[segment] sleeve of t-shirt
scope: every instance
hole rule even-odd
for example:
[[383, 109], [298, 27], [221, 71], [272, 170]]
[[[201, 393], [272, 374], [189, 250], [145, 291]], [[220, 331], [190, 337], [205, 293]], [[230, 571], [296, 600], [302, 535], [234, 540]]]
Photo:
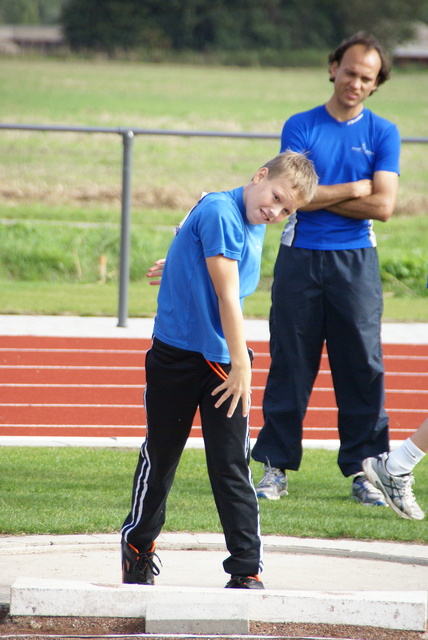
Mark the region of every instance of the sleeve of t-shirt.
[[287, 150], [298, 152], [306, 151], [307, 147], [307, 142], [303, 126], [301, 120], [298, 116], [299, 114], [290, 117], [285, 123], [282, 130], [280, 151], [281, 153]]
[[202, 245], [202, 250], [205, 257], [210, 257], [221, 254], [230, 259], [238, 260], [241, 258], [244, 241], [244, 237], [242, 217], [240, 221], [240, 214], [232, 204], [221, 199], [213, 199], [203, 205], [199, 213], [195, 231]]
[[390, 126], [384, 128], [381, 134], [377, 145], [375, 161], [374, 171], [388, 171], [400, 174], [400, 161], [399, 163], [401, 142], [399, 131], [395, 124], [390, 124]]

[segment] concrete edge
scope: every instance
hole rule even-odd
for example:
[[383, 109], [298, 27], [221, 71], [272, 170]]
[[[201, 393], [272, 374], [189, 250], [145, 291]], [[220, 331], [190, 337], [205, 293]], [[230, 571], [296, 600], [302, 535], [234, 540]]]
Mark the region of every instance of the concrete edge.
[[[343, 540], [300, 538], [281, 536], [263, 536], [264, 552], [276, 552], [301, 555], [320, 555], [331, 557], [369, 559], [423, 566], [428, 566], [428, 546], [424, 545], [375, 541]], [[27, 536], [0, 536], [0, 555], [28, 555], [47, 552], [60, 553], [73, 551], [110, 550], [120, 548], [120, 533], [108, 534], [51, 535]], [[165, 550], [226, 551], [223, 533], [165, 533], [160, 534], [157, 540], [157, 548], [160, 555]]]
[[[144, 439], [144, 436], [138, 438], [132, 437], [82, 437], [72, 436], [68, 437], [34, 436], [0, 436], [0, 446], [25, 447], [37, 446], [40, 447], [78, 447], [101, 448], [129, 448], [139, 450]], [[303, 439], [302, 444], [304, 449], [321, 449], [335, 451], [339, 449], [339, 439]], [[204, 444], [203, 438], [190, 436], [185, 445], [185, 449], [204, 449]], [[390, 443], [391, 450], [399, 446], [403, 440], [391, 440]], [[250, 443], [251, 450], [256, 442], [256, 438], [251, 438]]]
[[[16, 580], [11, 588], [10, 616], [61, 616], [146, 618], [149, 606], [149, 619], [156, 622], [157, 631], [166, 632], [172, 620], [199, 621], [199, 633], [205, 628], [203, 624], [213, 620], [236, 621], [238, 626], [247, 620], [265, 622], [283, 622], [360, 625], [400, 630], [425, 631], [427, 616], [427, 591], [396, 592], [376, 591], [358, 592], [347, 591], [341, 592], [260, 590], [253, 591], [190, 587], [157, 587], [137, 585], [111, 585], [47, 579], [38, 579], [21, 577]], [[168, 602], [168, 607], [160, 606]]]
[[[61, 337], [144, 338], [151, 339], [154, 319], [150, 317], [140, 318], [134, 317], [128, 318], [126, 327], [119, 327], [117, 318], [113, 316], [90, 317], [86, 316], [59, 316], [39, 315], [1, 314], [0, 319], [0, 334], [4, 336], [38, 336]], [[413, 323], [397, 323], [383, 322], [381, 328], [382, 342], [386, 344], [428, 344], [428, 323], [419, 322]], [[269, 320], [262, 318], [244, 318], [246, 339], [266, 342], [269, 338]]]

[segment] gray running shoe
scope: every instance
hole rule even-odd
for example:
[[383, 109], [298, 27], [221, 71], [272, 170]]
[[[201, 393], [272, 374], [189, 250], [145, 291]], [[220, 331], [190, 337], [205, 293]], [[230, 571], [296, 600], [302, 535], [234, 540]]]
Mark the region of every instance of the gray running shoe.
[[264, 465], [264, 475], [256, 487], [257, 497], [272, 500], [277, 500], [284, 495], [288, 495], [288, 482], [286, 474], [280, 469], [270, 465], [268, 460], [266, 465]]
[[366, 506], [388, 506], [384, 498], [383, 493], [370, 482], [365, 474], [362, 472], [353, 478], [351, 494], [353, 499]]
[[387, 453], [384, 453], [376, 457], [369, 457], [363, 461], [363, 468], [369, 480], [382, 492], [391, 508], [399, 515], [404, 518], [410, 519], [421, 520], [426, 516], [417, 503], [412, 488], [414, 481], [414, 477], [412, 473], [401, 476], [390, 475], [386, 469]]

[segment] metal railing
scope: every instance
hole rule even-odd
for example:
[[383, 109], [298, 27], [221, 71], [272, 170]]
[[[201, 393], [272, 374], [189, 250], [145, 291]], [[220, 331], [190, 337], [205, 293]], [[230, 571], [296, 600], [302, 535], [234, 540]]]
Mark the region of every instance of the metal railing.
[[[7, 130], [15, 130], [72, 133], [99, 133], [121, 135], [123, 144], [122, 167], [121, 216], [121, 231], [119, 281], [118, 316], [118, 327], [126, 327], [128, 318], [128, 300], [130, 265], [131, 211], [133, 142], [135, 136], [142, 135], [192, 137], [204, 137], [250, 139], [280, 139], [280, 133], [266, 133], [203, 131], [186, 131], [155, 129], [145, 129], [126, 127], [111, 128], [107, 127], [94, 127], [55, 125], [40, 125], [0, 123], [0, 129]], [[401, 137], [402, 143], [428, 143], [428, 137]]]

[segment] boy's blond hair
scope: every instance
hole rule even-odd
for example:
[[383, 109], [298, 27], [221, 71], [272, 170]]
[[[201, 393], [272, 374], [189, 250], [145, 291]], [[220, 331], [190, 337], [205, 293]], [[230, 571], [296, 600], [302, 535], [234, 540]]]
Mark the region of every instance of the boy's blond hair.
[[299, 198], [306, 204], [310, 202], [315, 194], [318, 182], [318, 178], [312, 161], [308, 159], [307, 155], [304, 153], [287, 150], [266, 163], [263, 166], [269, 170], [268, 179], [283, 178], [288, 181], [292, 190], [297, 192]]

